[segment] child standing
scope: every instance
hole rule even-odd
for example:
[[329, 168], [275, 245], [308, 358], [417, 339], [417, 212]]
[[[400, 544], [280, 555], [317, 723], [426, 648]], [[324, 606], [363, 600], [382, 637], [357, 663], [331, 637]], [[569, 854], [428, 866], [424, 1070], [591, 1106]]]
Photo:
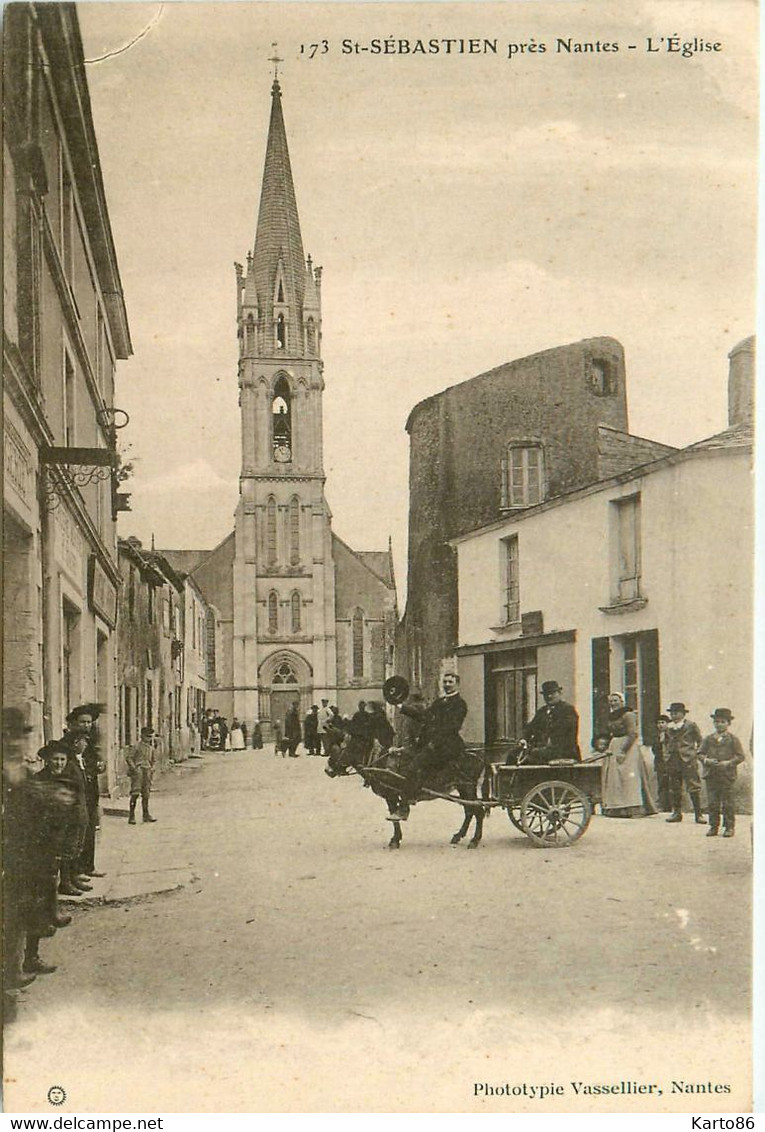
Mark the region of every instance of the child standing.
[[143, 726], [141, 730], [141, 741], [127, 753], [125, 760], [130, 779], [129, 824], [136, 824], [135, 813], [138, 798], [141, 797], [142, 805], [143, 822], [152, 823], [157, 820], [150, 814], [149, 801], [155, 765], [155, 751], [153, 743], [154, 731], [151, 726]]
[[670, 720], [668, 715], [662, 714], [657, 717], [657, 740], [652, 744], [653, 764], [657, 780], [659, 804], [661, 812], [672, 812], [670, 784], [670, 776], [668, 764], [668, 745], [667, 736]]
[[732, 795], [737, 773], [737, 767], [745, 758], [742, 746], [738, 738], [729, 731], [733, 716], [728, 708], [717, 708], [712, 715], [715, 732], [704, 738], [699, 753], [699, 758], [706, 771], [705, 779], [707, 788], [709, 823], [708, 837], [717, 836], [721, 813], [723, 824], [723, 837], [734, 837], [735, 813]]

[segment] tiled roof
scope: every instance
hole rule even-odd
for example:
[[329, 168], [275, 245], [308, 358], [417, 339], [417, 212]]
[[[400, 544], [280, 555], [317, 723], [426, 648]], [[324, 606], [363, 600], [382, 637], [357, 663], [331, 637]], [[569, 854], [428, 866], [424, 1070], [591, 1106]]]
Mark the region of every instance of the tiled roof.
[[722, 449], [748, 448], [752, 446], [754, 433], [752, 424], [742, 423], [733, 426], [719, 433], [704, 439], [683, 449], [684, 452], [690, 453], [698, 451]]

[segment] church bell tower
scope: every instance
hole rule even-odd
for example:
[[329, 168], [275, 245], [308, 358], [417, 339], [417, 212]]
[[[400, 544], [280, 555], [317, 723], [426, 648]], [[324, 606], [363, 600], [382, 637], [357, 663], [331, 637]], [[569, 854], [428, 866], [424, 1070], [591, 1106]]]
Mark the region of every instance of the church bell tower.
[[239, 348], [238, 374], [242, 453], [238, 507], [235, 519], [235, 557], [233, 575], [233, 660], [234, 714], [245, 721], [283, 719], [287, 705], [298, 700], [301, 717], [323, 694], [332, 699], [336, 684], [335, 587], [330, 511], [325, 497], [322, 432], [323, 364], [321, 360], [321, 269], [305, 258], [284, 123], [280, 83], [275, 77], [255, 242], [243, 265], [235, 264]]

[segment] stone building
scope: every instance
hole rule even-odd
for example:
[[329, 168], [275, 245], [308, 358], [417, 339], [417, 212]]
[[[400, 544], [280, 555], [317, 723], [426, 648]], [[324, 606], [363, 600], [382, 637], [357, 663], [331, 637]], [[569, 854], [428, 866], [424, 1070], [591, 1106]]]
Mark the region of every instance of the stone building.
[[210, 629], [208, 623], [210, 610], [197, 585], [171, 561], [172, 554], [145, 549], [137, 538], [119, 539], [118, 550], [121, 581], [118, 608], [118, 647], [117, 670], [118, 716], [118, 756], [109, 782], [110, 792], [124, 792], [126, 781], [124, 757], [128, 749], [137, 742], [142, 726], [152, 726], [156, 731], [159, 766], [184, 761], [192, 751], [192, 736], [188, 727], [205, 709], [209, 681]]
[[114, 694], [118, 573], [115, 518], [125, 499], [115, 490], [116, 426], [126, 419], [114, 406], [115, 362], [129, 357], [132, 350], [121, 281], [111, 231], [90, 107], [81, 38], [74, 4], [13, 4], [4, 9], [4, 340], [4, 607], [3, 705], [21, 707], [31, 722], [30, 747], [61, 733], [67, 711], [80, 702], [100, 701], [107, 705], [102, 727], [107, 759], [113, 767], [116, 707]]
[[752, 405], [754, 342], [750, 337], [730, 352], [729, 427], [716, 435], [623, 472], [610, 469], [602, 479], [569, 490], [454, 539], [459, 582], [458, 666], [469, 711], [463, 734], [475, 742], [493, 742], [517, 736], [538, 705], [537, 690], [544, 680], [557, 679], [580, 713], [582, 748], [607, 721], [609, 691], [621, 691], [637, 715], [644, 744], [654, 741], [656, 716], [674, 700], [686, 702], [703, 731], [712, 731], [709, 715], [719, 705], [733, 709], [734, 729], [748, 748], [754, 722], [752, 693], [754, 530], [752, 459]]
[[191, 571], [191, 576], [220, 614], [222, 666], [216, 673], [218, 689], [210, 701], [226, 715], [246, 721], [282, 719], [289, 703], [298, 699], [302, 713], [324, 696], [345, 712], [360, 698], [380, 697], [383, 680], [392, 672], [397, 598], [390, 551], [355, 552], [333, 534], [325, 487], [322, 410], [325, 385], [322, 352], [321, 268], [305, 257], [287, 144], [279, 81], [274, 81], [259, 212], [253, 250], [236, 270], [242, 456], [239, 499], [233, 532]]
[[405, 425], [410, 435], [408, 599], [399, 634], [398, 669], [429, 696], [435, 696], [443, 667], [452, 666], [457, 640], [457, 562], [450, 540], [504, 515], [513, 515], [612, 473], [631, 468], [672, 450], [665, 445], [629, 435], [624, 357], [621, 345], [612, 338], [592, 338], [507, 363], [428, 398], [415, 406]]

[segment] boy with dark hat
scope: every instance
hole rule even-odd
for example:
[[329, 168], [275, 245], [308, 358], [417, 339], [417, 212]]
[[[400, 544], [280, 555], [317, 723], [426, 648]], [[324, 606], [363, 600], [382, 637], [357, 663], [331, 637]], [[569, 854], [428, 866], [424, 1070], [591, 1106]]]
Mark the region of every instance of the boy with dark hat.
[[672, 812], [672, 807], [670, 792], [670, 779], [668, 765], [668, 753], [667, 732], [671, 717], [665, 714], [660, 714], [657, 719], [657, 730], [656, 739], [652, 745], [653, 761], [654, 770], [656, 775], [658, 790], [659, 807], [662, 812]]
[[729, 708], [717, 708], [712, 715], [715, 731], [704, 738], [699, 753], [699, 760], [705, 769], [710, 829], [706, 832], [708, 837], [717, 836], [722, 812], [723, 837], [734, 837], [735, 821], [735, 811], [732, 794], [737, 774], [737, 767], [745, 758], [740, 740], [729, 731], [733, 716]]
[[665, 820], [669, 823], [678, 823], [683, 821], [682, 804], [682, 792], [684, 784], [688, 792], [694, 812], [694, 816], [696, 824], [707, 824], [701, 809], [700, 781], [698, 763], [698, 753], [702, 740], [701, 732], [695, 722], [688, 719], [688, 709], [683, 702], [672, 702], [668, 709], [670, 717], [666, 735], [667, 765], [672, 814]]
[[129, 824], [136, 824], [135, 811], [139, 795], [142, 801], [143, 822], [152, 823], [157, 821], [149, 812], [149, 802], [155, 762], [155, 750], [153, 745], [154, 729], [150, 726], [143, 726], [141, 730], [140, 742], [128, 752], [125, 758], [130, 780]]

